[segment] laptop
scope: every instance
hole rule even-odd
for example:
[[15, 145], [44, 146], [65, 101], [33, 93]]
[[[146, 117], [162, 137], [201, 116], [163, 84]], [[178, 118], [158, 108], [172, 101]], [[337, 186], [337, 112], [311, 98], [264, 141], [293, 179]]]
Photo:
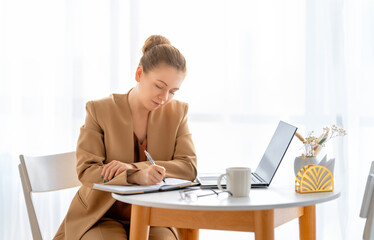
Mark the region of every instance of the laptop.
[[[251, 186], [252, 188], [267, 187], [269, 186], [284, 156], [296, 132], [297, 128], [287, 123], [280, 121], [266, 150], [255, 172], [252, 172]], [[200, 184], [201, 188], [217, 188], [217, 181], [220, 174], [215, 174], [203, 173], [198, 175], [197, 180]], [[226, 183], [224, 177], [220, 185], [225, 186]]]

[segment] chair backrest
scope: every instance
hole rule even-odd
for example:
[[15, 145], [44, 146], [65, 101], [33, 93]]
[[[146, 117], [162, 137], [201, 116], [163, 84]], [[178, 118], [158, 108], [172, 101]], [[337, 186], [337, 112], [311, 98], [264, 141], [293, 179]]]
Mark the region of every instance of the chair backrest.
[[24, 195], [31, 229], [34, 240], [41, 240], [42, 236], [36, 215], [31, 196], [32, 193], [53, 191], [76, 187], [81, 185], [78, 179], [76, 171], [76, 161], [75, 152], [58, 154], [46, 156], [32, 157], [20, 155], [20, 160], [19, 169]]
[[373, 195], [374, 187], [374, 162], [372, 162], [366, 185], [360, 213], [360, 217], [365, 218], [366, 218], [366, 222], [364, 230], [363, 239], [368, 240], [370, 239], [374, 239], [374, 199]]

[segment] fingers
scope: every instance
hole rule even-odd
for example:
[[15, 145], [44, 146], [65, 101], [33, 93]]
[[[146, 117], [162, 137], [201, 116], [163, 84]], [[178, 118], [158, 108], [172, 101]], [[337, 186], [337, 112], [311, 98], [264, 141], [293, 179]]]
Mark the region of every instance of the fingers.
[[103, 167], [101, 174], [102, 177], [104, 182], [106, 182], [106, 181], [110, 179], [108, 179], [110, 172], [110, 171], [114, 166], [116, 162], [117, 161], [113, 161], [107, 164], [104, 164]]
[[129, 168], [126, 164], [116, 160], [114, 160], [107, 164], [104, 164], [103, 167], [101, 174], [101, 176], [103, 180], [104, 183], [109, 181], [110, 180], [114, 177], [118, 175], [123, 172]]
[[165, 168], [157, 165], [151, 165], [147, 168], [141, 170], [131, 175], [127, 179], [129, 183], [132, 183], [140, 185], [154, 185], [160, 182], [164, 179], [166, 171]]
[[109, 169], [108, 170], [109, 174], [108, 172], [108, 177], [106, 178], [108, 181], [112, 179], [115, 175], [115, 174], [119, 168], [120, 168], [122, 167], [116, 164], [117, 165], [112, 164], [115, 165]]
[[148, 177], [147, 181], [149, 185], [151, 185], [156, 184], [160, 182], [164, 179], [166, 170], [165, 169], [164, 167], [156, 165], [152, 165], [147, 169], [149, 169], [148, 173]]
[[151, 178], [150, 181], [150, 185], [154, 185], [162, 181], [163, 180], [160, 180], [157, 176], [153, 175], [149, 177]]
[[114, 172], [114, 177], [118, 176], [120, 174], [126, 170], [126, 168], [122, 167], [120, 169], [119, 167], [115, 173]]
[[[134, 183], [141, 185], [152, 185], [156, 184], [160, 182], [164, 179], [166, 172], [165, 168], [161, 166], [155, 165], [150, 165], [148, 168], [141, 170], [136, 173], [132, 174], [128, 179], [129, 182]], [[109, 181], [114, 177], [120, 174], [126, 170], [132, 168], [132, 166], [115, 160], [114, 160], [109, 163], [104, 165], [101, 174], [104, 183]]]

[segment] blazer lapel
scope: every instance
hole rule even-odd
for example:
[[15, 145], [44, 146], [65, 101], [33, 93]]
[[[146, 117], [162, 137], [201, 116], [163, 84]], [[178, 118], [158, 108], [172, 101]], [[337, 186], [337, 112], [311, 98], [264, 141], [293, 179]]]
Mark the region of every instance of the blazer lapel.
[[147, 130], [147, 151], [150, 153], [154, 160], [158, 160], [163, 159], [163, 154], [162, 154], [164, 149], [162, 145], [166, 143], [161, 139], [163, 138], [161, 130], [162, 126], [161, 121], [162, 123], [162, 119], [160, 119], [160, 113], [162, 109], [157, 109], [155, 110], [150, 112], [148, 117]]
[[[127, 161], [130, 162], [134, 162], [134, 144], [133, 133], [134, 135], [133, 126], [132, 115], [128, 100], [128, 93], [126, 94], [121, 94], [115, 95], [116, 102], [119, 107], [118, 112], [119, 110], [121, 118], [122, 123], [120, 124], [124, 127], [118, 128], [121, 129], [123, 135], [123, 139], [127, 139], [126, 143], [123, 147], [123, 150], [120, 152], [127, 153], [125, 154], [128, 158]], [[131, 141], [127, 141], [130, 139], [131, 139]]]
[[153, 119], [154, 111], [151, 111], [148, 116], [147, 125], [147, 150], [151, 155], [154, 158], [156, 158], [155, 154], [154, 141], [156, 140], [156, 136], [155, 135], [153, 130], [152, 132], [153, 126]]
[[164, 113], [165, 109], [164, 108], [165, 106], [160, 107], [160, 108], [150, 112], [148, 117], [147, 130], [147, 150], [155, 160], [166, 160], [170, 154], [168, 150], [170, 144], [174, 144], [166, 140], [169, 139], [164, 136], [168, 134], [166, 131], [166, 127], [167, 123], [165, 114]]

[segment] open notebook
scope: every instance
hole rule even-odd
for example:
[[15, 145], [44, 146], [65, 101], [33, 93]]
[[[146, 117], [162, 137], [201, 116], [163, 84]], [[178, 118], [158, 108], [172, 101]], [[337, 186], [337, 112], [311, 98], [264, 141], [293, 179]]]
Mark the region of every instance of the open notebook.
[[173, 178], [165, 178], [165, 183], [161, 182], [155, 185], [132, 185], [130, 186], [116, 185], [94, 184], [93, 189], [104, 191], [121, 194], [136, 194], [152, 192], [163, 191], [167, 191], [179, 189], [192, 186], [198, 185], [200, 183], [193, 182], [186, 180], [179, 179]]

